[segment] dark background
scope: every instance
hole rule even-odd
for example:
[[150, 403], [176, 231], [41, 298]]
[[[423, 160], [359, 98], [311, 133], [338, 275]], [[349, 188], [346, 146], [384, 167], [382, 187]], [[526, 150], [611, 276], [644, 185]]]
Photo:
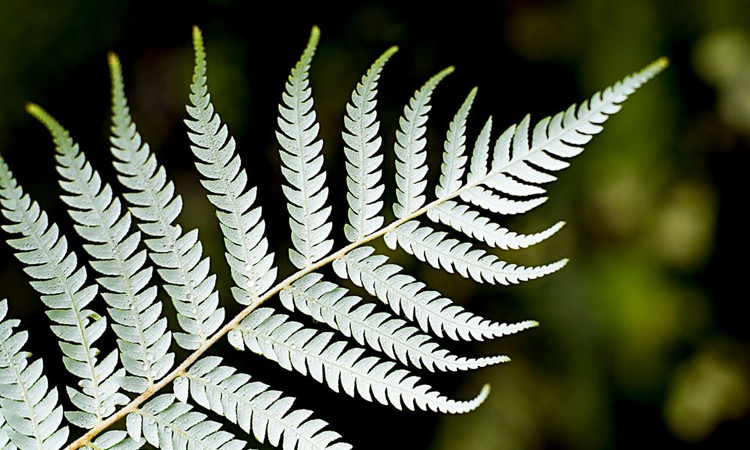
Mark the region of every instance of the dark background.
[[[639, 0], [497, 1], [491, 7], [465, 0], [450, 7], [406, 2], [353, 2], [345, 6], [231, 1], [131, 2], [6, 0], [0, 3], [0, 150], [18, 179], [70, 236], [74, 233], [58, 196], [52, 146], [44, 129], [23, 111], [25, 101], [36, 101], [62, 122], [108, 181], [115, 181], [108, 158], [109, 82], [106, 55], [111, 49], [121, 57], [134, 119], [175, 181], [187, 204], [179, 222], [187, 229], [199, 227], [228, 311], [233, 312], [216, 219], [196, 178], [182, 122], [192, 68], [191, 25], [200, 25], [206, 38], [212, 99], [233, 133], [253, 183], [258, 186], [272, 245], [282, 261], [289, 243], [275, 136], [276, 109], [289, 69], [297, 61], [313, 24], [320, 26], [323, 37], [310, 74], [325, 147], [338, 244], [345, 212], [343, 163], [340, 134], [344, 106], [358, 78], [381, 52], [396, 43], [401, 49], [384, 70], [378, 104], [384, 139], [387, 191], [393, 190], [392, 142], [399, 113], [412, 92], [434, 73], [451, 64], [458, 68], [435, 93], [428, 134], [434, 180], [445, 128], [471, 86], [480, 88], [468, 127], [474, 137], [490, 113], [498, 130], [520, 120], [528, 111], [536, 120], [566, 108], [663, 55], [671, 59], [671, 67], [636, 94], [550, 188], [550, 202], [523, 217], [500, 219], [515, 231], [532, 233], [563, 219], [569, 224], [551, 240], [525, 251], [502, 252], [502, 258], [529, 266], [570, 256], [572, 262], [560, 273], [516, 287], [485, 287], [417, 265], [399, 253], [391, 254], [413, 273], [478, 314], [507, 322], [535, 317], [542, 327], [495, 342], [449, 347], [465, 355], [510, 354], [514, 362], [465, 375], [424, 375], [425, 379], [453, 397], [472, 397], [485, 381], [493, 385], [493, 394], [479, 410], [464, 417], [402, 412], [337, 395], [248, 353], [236, 354], [223, 343], [218, 350], [255, 377], [300, 398], [298, 406], [313, 409], [357, 448], [464, 449], [584, 449], [639, 448], [649, 443], [664, 448], [741, 448], [750, 444], [750, 358], [744, 254], [746, 188], [741, 188], [748, 166], [750, 127], [750, 2], [738, 0], [647, 1]], [[29, 350], [43, 358], [58, 387], [69, 382], [40, 304], [7, 245], [1, 247], [0, 297], [9, 297], [11, 313], [33, 332]], [[280, 261], [283, 276], [292, 272], [288, 263]], [[111, 348], [103, 338], [99, 345], [105, 352]]]

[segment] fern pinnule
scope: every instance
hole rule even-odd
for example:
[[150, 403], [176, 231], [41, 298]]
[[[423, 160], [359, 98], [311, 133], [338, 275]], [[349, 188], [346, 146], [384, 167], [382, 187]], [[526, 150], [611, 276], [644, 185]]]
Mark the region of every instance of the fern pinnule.
[[84, 450], [137, 450], [143, 447], [146, 443], [142, 440], [134, 440], [123, 430], [110, 430], [99, 435], [92, 441], [80, 448]]
[[103, 276], [96, 279], [105, 291], [101, 294], [109, 307], [108, 312], [113, 321], [112, 327], [118, 338], [117, 342], [123, 367], [130, 374], [120, 381], [122, 388], [130, 392], [139, 393], [150, 388], [171, 369], [174, 363], [174, 353], [168, 352], [172, 339], [171, 332], [167, 331], [167, 319], [162, 314], [161, 302], [156, 301], [156, 286], [150, 286], [153, 269], [146, 265], [146, 250], [136, 251], [140, 241], [140, 231], [129, 234], [131, 226], [131, 216], [128, 211], [123, 214], [120, 199], [113, 196], [111, 186], [102, 183], [99, 173], [94, 170], [79, 147], [66, 137], [69, 133], [40, 109], [34, 109], [34, 114], [44, 122], [49, 122], [56, 146], [56, 158], [61, 179], [60, 185], [66, 194], [61, 197], [74, 221], [77, 233], [89, 243], [83, 247], [91, 257], [90, 265]]
[[22, 350], [29, 336], [26, 331], [14, 332], [20, 321], [16, 319], [7, 319], [8, 301], [4, 299], [0, 301], [0, 447], [7, 450], [22, 449], [59, 449], [66, 443], [69, 432], [68, 426], [61, 426], [63, 415], [63, 408], [58, 402], [57, 388], [49, 389], [47, 377], [43, 375], [43, 363], [40, 358], [29, 364], [29, 353]]
[[123, 195], [129, 204], [131, 213], [138, 219], [140, 229], [151, 239], [144, 239], [149, 249], [149, 256], [155, 264], [176, 309], [178, 322], [184, 331], [174, 333], [175, 340], [183, 349], [196, 350], [222, 325], [225, 316], [224, 309], [217, 306], [219, 302], [215, 275], [209, 275], [209, 257], [203, 258], [197, 229], [183, 234], [180, 226], [173, 224], [182, 210], [181, 196], [175, 196], [173, 182], [168, 180], [164, 168], [159, 165], [148, 144], [143, 141], [132, 120], [124, 91], [124, 84], [120, 62], [116, 55], [110, 53], [109, 59], [112, 87], [112, 125], [111, 150], [120, 183], [131, 191]]
[[[71, 387], [67, 388], [68, 395], [78, 410], [66, 412], [66, 418], [73, 424], [85, 429], [94, 427], [114, 412], [117, 406], [127, 403], [128, 398], [120, 392], [119, 379], [126, 374], [124, 369], [118, 369], [118, 351], [113, 349], [101, 362], [97, 357], [99, 352], [93, 345], [107, 328], [106, 318], [86, 308], [97, 295], [97, 285], [86, 285], [87, 274], [85, 267], [78, 267], [76, 254], [68, 251], [67, 239], [60, 235], [57, 225], [49, 223], [47, 215], [20, 187], [4, 160], [0, 157], [0, 194], [3, 214], [10, 223], [2, 227], [9, 233], [22, 235], [7, 242], [16, 251], [15, 256], [26, 266], [24, 270], [32, 280], [31, 285], [41, 296], [42, 301], [49, 309], [46, 313], [54, 323], [52, 330], [58, 336], [65, 368], [78, 378], [80, 390]], [[64, 141], [65, 145], [73, 145], [69, 137], [54, 120], [34, 104], [28, 108], [53, 131], [56, 139]]]
[[197, 157], [196, 166], [202, 177], [201, 183], [210, 193], [208, 198], [216, 208], [226, 247], [226, 258], [236, 285], [233, 289], [233, 296], [238, 303], [245, 305], [253, 303], [272, 286], [276, 278], [277, 269], [273, 265], [273, 253], [268, 253], [268, 242], [264, 235], [265, 227], [260, 206], [254, 208], [257, 188], [247, 189], [247, 174], [241, 167], [241, 160], [235, 149], [235, 142], [211, 104], [207, 84], [207, 64], [201, 31], [195, 26], [193, 33], [195, 52], [195, 69], [191, 86], [190, 105], [186, 108], [191, 119], [185, 121], [190, 130], [189, 135], [192, 153]]

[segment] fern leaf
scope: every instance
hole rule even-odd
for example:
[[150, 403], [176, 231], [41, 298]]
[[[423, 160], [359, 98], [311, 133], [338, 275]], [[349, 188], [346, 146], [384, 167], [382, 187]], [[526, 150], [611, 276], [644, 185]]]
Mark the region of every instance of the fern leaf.
[[56, 388], [48, 389], [48, 379], [43, 374], [43, 363], [40, 358], [30, 364], [28, 360], [30, 353], [21, 350], [28, 338], [28, 332], [14, 332], [14, 328], [20, 324], [19, 320], [6, 320], [8, 309], [8, 301], [3, 299], [0, 303], [0, 448], [11, 450], [17, 447], [23, 450], [30, 449], [59, 449], [65, 444], [69, 433], [68, 427], [60, 427], [63, 415], [63, 409], [58, 403], [58, 393]]
[[429, 104], [432, 94], [440, 81], [453, 72], [454, 67], [448, 67], [431, 78], [418, 90], [414, 94], [410, 101], [404, 108], [403, 114], [399, 121], [399, 130], [396, 134], [396, 142], [394, 146], [396, 157], [396, 201], [393, 206], [394, 215], [398, 218], [405, 217], [422, 207], [425, 202], [424, 191], [427, 183], [426, 178], [427, 171], [425, 146], [427, 141], [424, 137], [426, 129], [427, 114], [431, 108]]
[[194, 26], [193, 35], [195, 51], [195, 67], [190, 99], [192, 105], [186, 108], [192, 120], [184, 121], [192, 132], [188, 133], [193, 154], [197, 157], [196, 167], [203, 177], [202, 184], [210, 192], [209, 199], [216, 208], [227, 251], [226, 258], [237, 287], [233, 289], [234, 298], [241, 304], [247, 305], [255, 301], [271, 287], [276, 278], [277, 269], [273, 265], [273, 254], [268, 252], [268, 243], [264, 235], [265, 225], [261, 217], [261, 207], [253, 208], [256, 196], [256, 187], [247, 190], [247, 174], [241, 167], [241, 160], [235, 149], [235, 142], [228, 132], [227, 126], [222, 124], [220, 116], [215, 112], [208, 93], [206, 72], [207, 68], [206, 55], [200, 30]]
[[487, 163], [489, 155], [489, 149], [490, 139], [493, 122], [491, 116], [486, 122], [479, 134], [475, 143], [470, 163], [470, 169], [467, 179], [469, 183], [477, 182], [476, 180], [481, 179], [487, 174]]
[[500, 248], [505, 250], [512, 249], [526, 248], [541, 242], [552, 236], [563, 227], [565, 223], [561, 221], [542, 231], [531, 235], [518, 234], [493, 222], [489, 219], [472, 210], [467, 206], [449, 200], [431, 209], [427, 213], [428, 217], [435, 222], [444, 224], [471, 237], [483, 242], [492, 247]]
[[433, 333], [440, 337], [446, 336], [453, 340], [480, 340], [496, 338], [515, 333], [537, 326], [538, 322], [530, 320], [511, 324], [494, 322], [471, 313], [433, 290], [427, 290], [425, 284], [404, 273], [400, 266], [393, 264], [386, 264], [387, 256], [374, 254], [375, 249], [366, 246], [353, 250], [334, 262], [333, 267], [340, 277], [348, 279], [385, 303], [395, 312], [415, 321], [423, 331]]
[[187, 401], [188, 390], [193, 400], [200, 405], [221, 415], [247, 432], [253, 434], [258, 441], [267, 442], [276, 447], [281, 447], [286, 450], [311, 450], [315, 449], [340, 450], [350, 449], [351, 445], [340, 442], [341, 436], [337, 433], [325, 429], [328, 424], [320, 419], [311, 418], [312, 411], [291, 409], [294, 399], [290, 397], [283, 397], [281, 392], [269, 389], [268, 385], [258, 382], [251, 382], [251, 377], [243, 373], [238, 373], [235, 368], [221, 364], [221, 357], [207, 357], [198, 361], [182, 378], [178, 378], [174, 383], [184, 382], [183, 401]]
[[332, 248], [333, 242], [329, 237], [332, 227], [329, 219], [331, 208], [327, 206], [328, 188], [324, 187], [326, 175], [323, 169], [322, 140], [316, 140], [320, 126], [316, 121], [311, 90], [308, 79], [310, 66], [319, 40], [319, 29], [314, 27], [307, 45], [299, 61], [292, 70], [286, 85], [279, 111], [278, 124], [280, 131], [275, 132], [281, 148], [282, 172], [288, 184], [282, 187], [288, 202], [293, 248], [289, 250], [290, 261], [299, 269], [306, 268], [329, 253]]
[[385, 239], [390, 248], [394, 249], [397, 245], [407, 252], [438, 269], [442, 268], [450, 273], [456, 272], [466, 278], [470, 278], [480, 283], [484, 282], [506, 284], [514, 284], [543, 276], [559, 270], [568, 262], [564, 259], [544, 266], [534, 267], [525, 267], [500, 261], [495, 255], [487, 254], [484, 250], [472, 248], [471, 244], [450, 238], [446, 239], [447, 233], [434, 230], [428, 227], [420, 227], [418, 221], [409, 221], [399, 227], [395, 230], [386, 234]]
[[391, 47], [373, 63], [356, 87], [346, 108], [347, 113], [344, 118], [345, 130], [341, 133], [345, 144], [344, 151], [347, 161], [346, 162], [349, 212], [348, 211], [349, 223], [344, 226], [345, 237], [351, 242], [357, 242], [367, 235], [378, 230], [385, 221], [381, 215], [383, 203], [380, 199], [384, 191], [382, 180], [382, 155], [376, 154], [381, 146], [382, 138], [378, 136], [379, 123], [375, 109], [376, 103], [377, 84], [384, 65], [397, 50], [397, 47]]
[[348, 290], [324, 280], [321, 274], [311, 273], [298, 280], [280, 294], [281, 302], [291, 311], [298, 309], [317, 321], [324, 322], [348, 337], [352, 337], [359, 343], [370, 347], [405, 365], [412, 365], [418, 368], [425, 368], [431, 371], [465, 371], [509, 361], [506, 356], [498, 356], [479, 358], [459, 357], [450, 353], [431, 340], [429, 336], [410, 326], [404, 321], [394, 317], [388, 312], [374, 312], [374, 305], [370, 303], [361, 304], [361, 298], [354, 296], [346, 296]]
[[150, 444], [158, 448], [182, 448], [210, 450], [239, 450], [245, 448], [246, 442], [236, 439], [232, 433], [221, 429], [221, 424], [212, 420], [208, 420], [204, 414], [193, 411], [192, 405], [176, 401], [174, 394], [162, 394], [127, 416], [126, 422], [128, 433], [133, 440], [139, 441], [143, 438]]
[[222, 324], [225, 316], [223, 308], [218, 308], [218, 294], [215, 288], [216, 275], [209, 275], [209, 258], [202, 258], [202, 246], [198, 239], [197, 230], [183, 234], [179, 225], [173, 225], [182, 208], [181, 198], [174, 195], [174, 183], [167, 180], [164, 168], [158, 164], [148, 145], [143, 142], [131, 118], [124, 92], [123, 78], [119, 60], [114, 54], [110, 54], [109, 61], [112, 83], [112, 124], [111, 151], [115, 158], [114, 165], [119, 174], [118, 179], [130, 192], [123, 196], [129, 204], [131, 213], [141, 222], [139, 226], [144, 234], [152, 238], [144, 240], [150, 251], [149, 255], [156, 266], [176, 309], [178, 322], [184, 332], [176, 332], [173, 337], [181, 347], [190, 350], [198, 349]]
[[7, 422], [6, 422], [1, 409], [0, 412], [0, 448], [11, 450], [16, 450], [17, 447], [11, 443], [10, 438], [7, 434], [5, 430], [7, 426]]
[[86, 450], [135, 450], [139, 449], [145, 445], [145, 440], [135, 441], [128, 435], [126, 431], [120, 430], [112, 430], [106, 432], [99, 436], [92, 442], [82, 448]]
[[106, 319], [86, 307], [96, 296], [97, 290], [95, 285], [84, 286], [86, 282], [86, 271], [84, 267], [77, 268], [77, 256], [68, 250], [66, 238], [60, 236], [57, 225], [50, 225], [45, 212], [25, 194], [17, 183], [4, 160], [0, 157], [0, 192], [3, 214], [11, 224], [2, 226], [9, 233], [23, 235], [18, 238], [8, 240], [9, 245], [17, 251], [16, 256], [26, 266], [25, 271], [32, 279], [31, 286], [41, 294], [41, 299], [49, 309], [48, 315], [57, 325], [52, 325], [52, 331], [59, 337], [65, 368], [79, 379], [80, 391], [69, 386], [67, 390], [73, 404], [81, 411], [67, 411], [66, 418], [75, 425], [87, 429], [93, 427], [115, 411], [116, 406], [127, 403], [128, 398], [119, 391], [120, 386], [118, 381], [125, 373], [124, 369], [116, 370], [119, 353], [115, 349], [100, 362], [96, 362], [99, 351], [92, 346], [107, 328]]
[[479, 207], [494, 213], [509, 215], [523, 214], [539, 206], [547, 201], [547, 197], [539, 197], [527, 199], [515, 199], [507, 198], [492, 192], [492, 191], [481, 186], [473, 186], [461, 193], [461, 199]]
[[132, 375], [122, 380], [122, 387], [129, 391], [139, 393], [149, 388], [169, 371], [174, 362], [174, 353], [167, 353], [171, 342], [171, 333], [167, 331], [167, 319], [161, 315], [161, 303], [156, 301], [156, 287], [147, 288], [153, 271], [150, 267], [144, 268], [147, 253], [143, 251], [134, 254], [140, 241], [140, 233], [126, 234], [130, 231], [131, 218], [129, 213], [122, 215], [120, 199], [114, 198], [109, 184], [102, 186], [101, 177], [91, 166], [65, 129], [53, 118], [35, 104], [29, 110], [49, 129], [55, 143], [57, 153], [58, 171], [62, 178], [60, 185], [67, 194], [60, 197], [69, 206], [69, 213], [76, 223], [75, 229], [89, 244], [83, 247], [94, 260], [90, 265], [103, 276], [96, 280], [106, 291], [102, 294], [109, 307], [109, 315], [115, 322], [112, 327], [118, 337], [118, 345], [123, 366]]
[[295, 370], [304, 375], [309, 375], [319, 383], [325, 382], [335, 393], [341, 389], [349, 396], [357, 395], [367, 401], [375, 400], [384, 405], [391, 405], [397, 408], [417, 409], [456, 414], [469, 412], [481, 404], [490, 392], [487, 384], [474, 399], [467, 401], [458, 401], [450, 399], [432, 390], [429, 385], [420, 384], [420, 379], [404, 369], [396, 369], [396, 363], [389, 361], [382, 361], [376, 357], [362, 357], [365, 350], [354, 346], [345, 351], [346, 345], [342, 340], [331, 343], [333, 333], [304, 328], [300, 323], [287, 320], [288, 316], [274, 313], [270, 308], [259, 308], [246, 317], [236, 330], [241, 336], [235, 333], [231, 336], [233, 344], [239, 348], [247, 348], [274, 361], [287, 370]]
[[467, 157], [464, 157], [466, 136], [465, 137], [467, 119], [473, 102], [477, 92], [477, 88], [473, 88], [450, 124], [444, 145], [443, 160], [441, 167], [441, 174], [435, 190], [435, 194], [437, 198], [441, 198], [449, 193], [454, 192], [460, 188], [465, 168]]

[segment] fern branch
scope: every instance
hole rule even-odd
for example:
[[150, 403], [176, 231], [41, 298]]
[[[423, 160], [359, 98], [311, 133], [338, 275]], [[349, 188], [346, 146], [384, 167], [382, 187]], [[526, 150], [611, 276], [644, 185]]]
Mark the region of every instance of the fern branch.
[[293, 248], [289, 250], [290, 261], [299, 269], [307, 268], [331, 251], [334, 242], [329, 237], [332, 227], [329, 219], [331, 207], [326, 205], [328, 194], [328, 188], [324, 187], [326, 175], [323, 169], [322, 140], [316, 140], [320, 126], [316, 121], [311, 90], [308, 79], [310, 66], [319, 38], [319, 28], [313, 27], [309, 41], [299, 61], [293, 69], [286, 84], [277, 122], [280, 131], [275, 132], [281, 148], [282, 172], [289, 185], [282, 186], [288, 202]]
[[470, 163], [469, 172], [467, 179], [468, 183], [473, 183], [485, 177], [487, 173], [487, 165], [489, 149], [490, 138], [493, 122], [492, 117], [489, 117], [479, 134], [475, 143]]
[[310, 418], [312, 411], [292, 409], [293, 397], [283, 397], [281, 392], [269, 389], [268, 385], [258, 382], [250, 382], [251, 376], [237, 372], [235, 368], [221, 365], [221, 357], [206, 357], [197, 362], [184, 376], [175, 380], [175, 394], [182, 402], [187, 402], [188, 392], [195, 402], [240, 426], [245, 432], [253, 434], [258, 441], [267, 442], [278, 448], [282, 443], [285, 450], [311, 450], [315, 449], [342, 450], [351, 449], [350, 445], [339, 441], [341, 436], [325, 428], [328, 424], [322, 420]]
[[509, 215], [515, 215], [525, 213], [539, 206], [547, 201], [548, 197], [540, 197], [521, 200], [510, 199], [494, 193], [489, 189], [482, 186], [472, 186], [471, 188], [464, 191], [460, 194], [461, 199], [479, 207], [494, 213]]
[[450, 353], [431, 340], [429, 336], [410, 326], [404, 321], [394, 317], [388, 312], [373, 312], [375, 306], [370, 303], [361, 304], [361, 298], [356, 296], [346, 296], [348, 290], [329, 282], [323, 281], [322, 275], [313, 272], [298, 280], [279, 294], [283, 305], [291, 311], [298, 309], [317, 321], [324, 322], [348, 337], [352, 337], [359, 343], [370, 347], [405, 365], [412, 365], [418, 368], [425, 368], [431, 371], [465, 371], [509, 361], [507, 356], [498, 356], [479, 358], [459, 357]]
[[215, 287], [216, 275], [209, 275], [209, 258], [202, 258], [202, 246], [198, 239], [197, 230], [183, 234], [179, 225], [173, 225], [182, 208], [181, 197], [175, 195], [173, 182], [167, 180], [164, 168], [158, 164], [147, 143], [143, 142], [131, 118], [125, 95], [121, 66], [117, 55], [109, 54], [109, 61], [112, 83], [112, 124], [111, 151], [116, 159], [114, 166], [118, 173], [118, 180], [131, 191], [123, 196], [131, 206], [130, 211], [141, 222], [139, 226], [144, 234], [152, 238], [144, 240], [150, 250], [149, 255], [156, 266], [175, 307], [179, 325], [185, 332], [178, 332], [173, 335], [180, 346], [189, 350], [199, 349], [221, 325], [225, 318], [224, 309], [218, 307], [218, 293]]
[[109, 307], [109, 315], [115, 322], [112, 327], [118, 337], [118, 345], [123, 366], [133, 376], [125, 377], [121, 382], [122, 387], [129, 391], [138, 393], [142, 392], [167, 373], [174, 363], [174, 353], [167, 353], [171, 342], [171, 333], [167, 331], [167, 319], [161, 315], [161, 303], [156, 301], [156, 287], [146, 288], [151, 279], [152, 271], [150, 267], [144, 268], [146, 252], [142, 251], [134, 255], [140, 240], [140, 233], [136, 232], [129, 235], [131, 220], [129, 213], [122, 215], [120, 200], [114, 197], [108, 183], [103, 186], [98, 172], [94, 171], [67, 131], [53, 118], [39, 107], [33, 107], [34, 114], [49, 128], [56, 146], [58, 171], [62, 178], [60, 185], [67, 194], [60, 197], [68, 206], [70, 215], [76, 223], [75, 229], [89, 244], [83, 247], [94, 260], [90, 265], [103, 276], [96, 280], [106, 291], [102, 294]]
[[67, 240], [59, 235], [58, 227], [54, 224], [50, 225], [45, 212], [22, 191], [4, 160], [0, 157], [0, 192], [3, 214], [12, 223], [2, 227], [11, 234], [19, 233], [22, 237], [7, 240], [8, 244], [16, 250], [16, 257], [27, 266], [24, 270], [32, 279], [31, 286], [41, 294], [42, 302], [49, 308], [48, 315], [57, 325], [52, 325], [52, 331], [58, 336], [66, 369], [78, 378], [81, 391], [68, 387], [67, 391], [73, 403], [80, 411], [67, 411], [66, 416], [71, 423], [82, 428], [90, 428], [102, 424], [105, 418], [113, 413], [118, 405], [127, 403], [128, 398], [119, 391], [118, 379], [124, 375], [124, 369], [116, 370], [119, 355], [115, 349], [98, 364], [96, 355], [100, 352], [92, 346], [107, 328], [106, 319], [86, 307], [96, 296], [97, 290], [95, 285], [83, 286], [86, 282], [86, 271], [84, 267], [77, 268], [76, 254], [67, 250]]
[[349, 206], [349, 223], [344, 226], [344, 234], [350, 242], [355, 242], [382, 226], [384, 219], [381, 214], [383, 203], [380, 199], [384, 191], [382, 180], [382, 155], [377, 154], [383, 138], [377, 136], [379, 125], [375, 109], [376, 103], [377, 84], [384, 65], [397, 50], [397, 47], [392, 47], [375, 61], [357, 85], [351, 96], [351, 100], [346, 107], [347, 114], [344, 118], [345, 131], [341, 132], [345, 144], [344, 151], [347, 161], [346, 165], [347, 175], [347, 199]]
[[477, 88], [473, 88], [451, 122], [449, 128], [444, 145], [443, 160], [441, 167], [441, 174], [435, 189], [435, 194], [437, 198], [441, 198], [447, 193], [457, 190], [460, 186], [464, 171], [467, 158], [464, 154], [466, 146], [465, 145], [466, 122], [473, 102], [476, 96]]
[[403, 369], [394, 369], [395, 362], [383, 361], [376, 357], [362, 357], [364, 349], [353, 347], [345, 351], [346, 344], [341, 341], [330, 343], [333, 333], [304, 328], [301, 324], [287, 320], [288, 316], [274, 313], [270, 308], [259, 308], [245, 318], [230, 339], [236, 348], [243, 348], [243, 344], [252, 351], [271, 359], [287, 370], [295, 370], [304, 375], [308, 374], [318, 382], [325, 383], [335, 392], [339, 392], [339, 388], [352, 397], [357, 395], [367, 401], [376, 401], [384, 405], [391, 405], [401, 410], [402, 406], [410, 410], [418, 409], [457, 414], [469, 412], [481, 404], [489, 393], [489, 385], [485, 385], [481, 392], [474, 399], [467, 401], [452, 400], [432, 390], [429, 385], [419, 384], [420, 379]]
[[466, 278], [471, 278], [480, 283], [484, 282], [506, 284], [514, 284], [546, 275], [559, 270], [568, 262], [564, 259], [544, 266], [534, 267], [525, 267], [500, 261], [495, 255], [489, 254], [483, 250], [472, 248], [471, 244], [463, 242], [450, 238], [446, 239], [447, 233], [434, 230], [428, 227], [420, 227], [418, 221], [409, 221], [385, 236], [386, 243], [394, 250], [397, 244], [402, 249], [436, 268], [441, 268], [451, 273], [456, 272]]
[[396, 134], [396, 142], [394, 146], [396, 157], [396, 201], [393, 206], [394, 215], [400, 219], [420, 209], [426, 201], [423, 193], [427, 185], [426, 177], [427, 171], [425, 146], [427, 141], [424, 137], [426, 129], [427, 114], [431, 108], [429, 104], [432, 94], [439, 82], [454, 71], [454, 67], [448, 67], [431, 78], [418, 90], [414, 94], [409, 103], [404, 109], [403, 114], [399, 121], [399, 129]]
[[43, 374], [43, 363], [41, 359], [28, 363], [29, 353], [22, 350], [23, 345], [27, 342], [28, 332], [14, 332], [13, 328], [19, 326], [20, 320], [6, 320], [8, 301], [3, 299], [0, 303], [0, 447], [11, 450], [16, 447], [23, 449], [59, 449], [65, 444], [69, 432], [68, 427], [60, 427], [63, 415], [63, 409], [58, 403], [57, 389], [48, 390], [48, 380]]
[[194, 26], [193, 35], [195, 51], [195, 68], [190, 98], [191, 104], [187, 110], [192, 119], [184, 121], [192, 132], [188, 133], [192, 151], [199, 161], [195, 164], [203, 178], [201, 183], [212, 194], [207, 197], [216, 208], [227, 251], [226, 258], [237, 286], [233, 290], [234, 299], [240, 304], [247, 305], [257, 300], [260, 294], [268, 290], [276, 279], [277, 270], [273, 265], [273, 254], [268, 252], [268, 242], [264, 235], [265, 224], [261, 217], [261, 207], [253, 208], [257, 189], [253, 187], [246, 192], [247, 174], [241, 167], [241, 160], [235, 149], [235, 143], [210, 101], [207, 84], [207, 64], [201, 31]]

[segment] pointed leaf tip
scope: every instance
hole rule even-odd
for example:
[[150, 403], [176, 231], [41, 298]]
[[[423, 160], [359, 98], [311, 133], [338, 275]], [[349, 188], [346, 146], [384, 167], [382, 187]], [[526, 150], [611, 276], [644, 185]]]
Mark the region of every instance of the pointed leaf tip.
[[315, 24], [312, 28], [310, 36], [307, 44], [305, 49], [303, 53], [303, 59], [308, 59], [306, 58], [312, 59], [312, 55], [313, 55], [317, 47], [319, 40], [320, 34], [320, 30]]
[[116, 53], [112, 52], [114, 51], [109, 51], [107, 57], [108, 55], [108, 63], [110, 67], [116, 66], [120, 66], [120, 63], [119, 58]]
[[192, 29], [193, 43], [194, 49], [197, 55], [198, 53], [202, 54], [205, 52], [204, 45], [203, 37], [201, 29], [195, 24]]
[[35, 117], [41, 111], [43, 111], [41, 107], [38, 105], [32, 102], [27, 102], [25, 106], [25, 110], [30, 114]]
[[40, 106], [32, 102], [28, 102], [26, 105], [26, 110], [29, 114], [40, 122], [53, 134], [62, 130], [62, 126], [46, 111]]

